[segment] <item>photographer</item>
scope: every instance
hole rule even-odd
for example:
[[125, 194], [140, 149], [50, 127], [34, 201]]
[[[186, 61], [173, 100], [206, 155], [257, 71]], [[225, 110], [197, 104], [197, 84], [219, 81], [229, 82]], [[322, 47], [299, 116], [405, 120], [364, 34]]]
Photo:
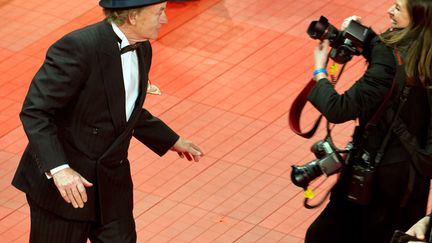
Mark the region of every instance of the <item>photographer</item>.
[[[388, 11], [391, 21], [391, 29], [373, 40], [363, 54], [368, 63], [367, 69], [363, 76], [343, 94], [338, 94], [329, 80], [325, 70], [328, 57], [329, 41], [325, 40], [314, 49], [315, 65], [314, 79], [318, 81], [308, 95], [308, 99], [331, 123], [341, 123], [351, 120], [359, 119], [359, 125], [355, 131], [364, 132], [365, 126], [383, 102], [389, 92], [394, 79], [397, 81], [395, 90], [388, 108], [372, 131], [368, 131], [368, 136], [355, 136], [354, 142], [361, 144], [363, 150], [367, 151], [373, 161], [392, 121], [388, 112], [398, 107], [400, 94], [405, 84], [411, 88], [406, 101], [402, 107], [399, 116], [411, 134], [415, 135], [420, 145], [425, 146], [430, 114], [426, 86], [431, 85], [432, 75], [432, 0], [396, 0]], [[396, 229], [406, 231], [420, 218], [425, 215], [429, 191], [430, 180], [422, 175], [413, 165], [410, 154], [404, 147], [397, 135], [391, 133], [379, 165], [375, 166], [374, 171], [370, 203], [363, 205], [348, 200], [351, 162], [343, 168], [338, 181], [333, 188], [329, 203], [308, 229], [305, 239], [305, 243], [323, 242], [378, 243], [389, 242]], [[396, 52], [399, 52], [402, 59], [404, 73], [396, 75], [397, 65]], [[355, 141], [359, 137], [361, 141]]]

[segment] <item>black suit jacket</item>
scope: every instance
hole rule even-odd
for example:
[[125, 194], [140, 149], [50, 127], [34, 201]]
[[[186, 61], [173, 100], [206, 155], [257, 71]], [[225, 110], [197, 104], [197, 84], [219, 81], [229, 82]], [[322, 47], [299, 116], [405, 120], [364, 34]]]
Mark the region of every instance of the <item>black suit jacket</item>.
[[[151, 45], [146, 41], [137, 51], [139, 61], [140, 89], [135, 108], [128, 122], [126, 122], [124, 85], [118, 39], [109, 22], [103, 21], [70, 33], [59, 40], [49, 48], [44, 63], [32, 81], [20, 115], [29, 143], [23, 155], [13, 180], [13, 185], [24, 192], [42, 207], [66, 218], [81, 220], [100, 220], [107, 222], [131, 212], [133, 202], [132, 197], [132, 183], [127, 155], [131, 137], [135, 137], [160, 156], [173, 146], [179, 136], [164, 123], [142, 107], [145, 98], [152, 55]], [[45, 172], [67, 162], [71, 167], [92, 183], [93, 187], [87, 189], [89, 200], [82, 209], [75, 209], [62, 199], [52, 180], [47, 179]]]

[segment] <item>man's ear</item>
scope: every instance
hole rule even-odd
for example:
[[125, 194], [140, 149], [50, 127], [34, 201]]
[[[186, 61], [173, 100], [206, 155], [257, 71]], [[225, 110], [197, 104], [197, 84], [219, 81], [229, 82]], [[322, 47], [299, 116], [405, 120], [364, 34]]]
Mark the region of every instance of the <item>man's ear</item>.
[[135, 10], [130, 10], [128, 13], [127, 19], [128, 23], [132, 25], [136, 25], [136, 24], [137, 20], [136, 22], [137, 14], [138, 12]]

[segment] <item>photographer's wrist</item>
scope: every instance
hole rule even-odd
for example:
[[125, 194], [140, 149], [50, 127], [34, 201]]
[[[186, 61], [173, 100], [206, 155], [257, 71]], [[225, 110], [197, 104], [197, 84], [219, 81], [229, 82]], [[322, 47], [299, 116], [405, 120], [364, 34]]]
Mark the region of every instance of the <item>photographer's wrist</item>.
[[327, 70], [324, 68], [319, 68], [315, 69], [315, 71], [313, 72], [313, 76], [315, 76], [319, 74], [319, 73], [323, 73], [327, 75]]
[[323, 73], [320, 73], [318, 74], [313, 77], [315, 79], [313, 80], [319, 81], [321, 79], [327, 78], [327, 75]]
[[319, 80], [325, 78], [327, 78], [327, 74], [328, 76], [326, 69], [322, 68], [318, 68], [313, 72], [313, 76], [314, 80], [318, 81]]

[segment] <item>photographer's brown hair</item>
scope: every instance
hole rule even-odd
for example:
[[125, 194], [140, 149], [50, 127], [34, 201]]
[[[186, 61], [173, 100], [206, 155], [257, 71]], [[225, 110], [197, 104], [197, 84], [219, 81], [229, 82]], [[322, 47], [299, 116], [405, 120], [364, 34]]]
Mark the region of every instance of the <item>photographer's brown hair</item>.
[[410, 19], [409, 25], [405, 28], [392, 31], [382, 35], [381, 38], [386, 45], [399, 48], [406, 51], [405, 65], [405, 69], [407, 76], [407, 84], [415, 84], [417, 80], [421, 81], [423, 85], [428, 86], [432, 85], [432, 5], [432, 0], [404, 0]]

